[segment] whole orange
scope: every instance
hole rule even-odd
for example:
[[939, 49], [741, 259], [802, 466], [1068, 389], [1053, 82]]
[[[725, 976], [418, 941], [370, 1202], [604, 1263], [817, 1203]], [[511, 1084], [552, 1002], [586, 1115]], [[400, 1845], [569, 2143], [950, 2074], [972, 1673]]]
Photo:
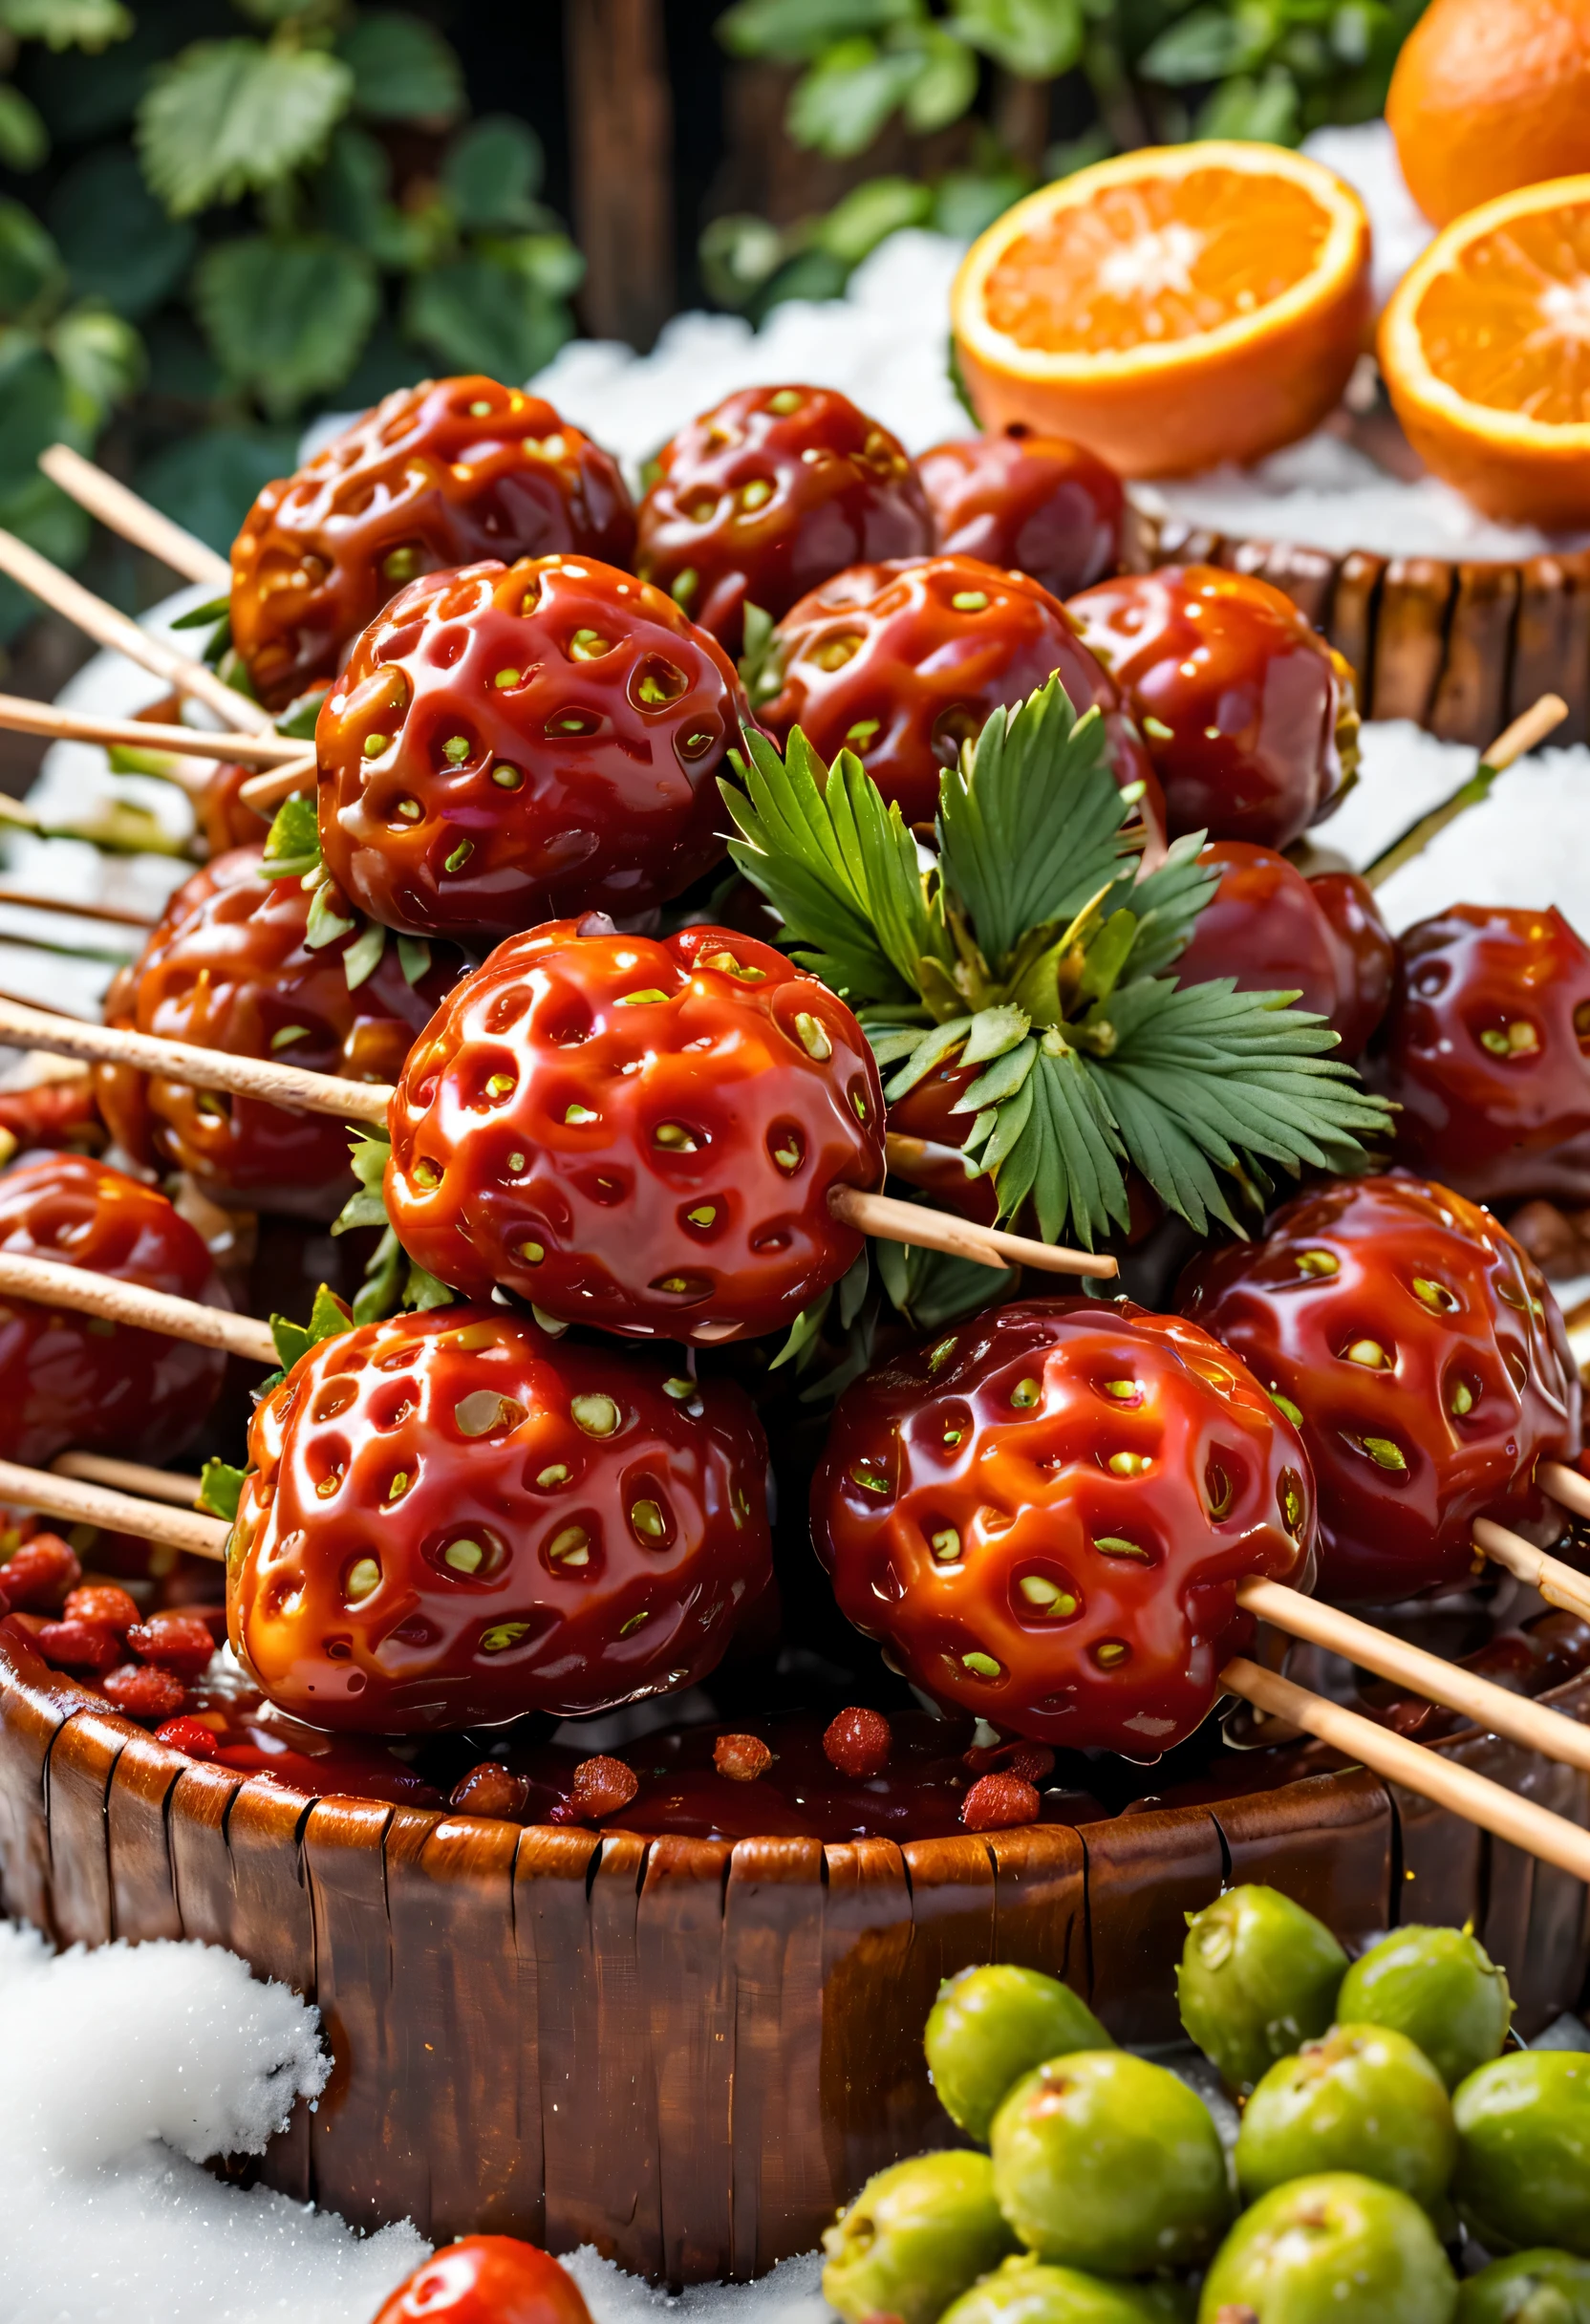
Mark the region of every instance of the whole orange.
[[1418, 205], [1440, 226], [1485, 201], [1526, 185], [1590, 171], [1590, 0], [1433, 0], [1400, 52], [1386, 107], [1405, 178]]

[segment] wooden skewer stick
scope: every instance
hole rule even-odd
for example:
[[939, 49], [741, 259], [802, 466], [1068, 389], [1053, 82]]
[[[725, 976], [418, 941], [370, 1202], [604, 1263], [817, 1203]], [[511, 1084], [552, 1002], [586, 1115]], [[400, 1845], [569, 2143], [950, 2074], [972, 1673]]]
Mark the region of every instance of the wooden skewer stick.
[[38, 466], [55, 484], [109, 528], [153, 555], [185, 579], [208, 586], [217, 593], [229, 592], [231, 576], [228, 561], [105, 471], [63, 442], [56, 442], [39, 456]]
[[1450, 1810], [1461, 1818], [1590, 1883], [1590, 1833], [1441, 1754], [1414, 1743], [1243, 1658], [1236, 1658], [1221, 1670], [1219, 1685], [1265, 1712], [1329, 1744], [1375, 1773]]
[[1093, 1255], [1006, 1233], [921, 1206], [844, 1186], [835, 1186], [827, 1196], [830, 1214], [863, 1233], [910, 1245], [935, 1250], [1002, 1270], [1013, 1264], [1089, 1277], [1113, 1278], [1119, 1271], [1114, 1257]]
[[202, 1487], [201, 1477], [158, 1469], [146, 1464], [87, 1452], [66, 1452], [51, 1463], [51, 1473], [55, 1476], [91, 1483], [191, 1509], [197, 1505]]
[[0, 529], [0, 570], [102, 646], [119, 652], [183, 694], [204, 701], [231, 727], [260, 733], [274, 732], [271, 715], [259, 704], [227, 685], [204, 664], [188, 658], [98, 598], [11, 532]]
[[224, 1561], [229, 1528], [224, 1521], [198, 1512], [185, 1511], [0, 1459], [0, 1500], [72, 1523], [83, 1523], [165, 1544], [208, 1559]]
[[307, 745], [301, 741], [270, 732], [219, 732], [150, 721], [100, 718], [61, 705], [0, 693], [0, 728], [112, 747], [168, 752], [182, 757], [252, 764], [266, 769], [301, 761]]
[[1445, 828], [1468, 809], [1485, 802], [1500, 773], [1545, 739], [1569, 713], [1564, 699], [1550, 693], [1541, 697], [1504, 730], [1482, 755], [1473, 774], [1433, 809], [1418, 819], [1367, 866], [1364, 875], [1370, 888], [1379, 888], [1406, 864], [1420, 854]]
[[1371, 1625], [1281, 1584], [1258, 1578], [1239, 1585], [1235, 1595], [1242, 1607], [1291, 1636], [1305, 1639], [1472, 1720], [1481, 1730], [1496, 1733], [1555, 1760], [1590, 1772], [1590, 1728], [1403, 1641]]
[[317, 764], [312, 755], [307, 762], [279, 766], [270, 771], [250, 777], [240, 786], [238, 795], [245, 806], [263, 815], [270, 814], [296, 791], [313, 788]]
[[1590, 1578], [1539, 1549], [1501, 1525], [1484, 1517], [1474, 1520], [1472, 1536], [1477, 1550], [1538, 1590], [1547, 1603], [1590, 1620]]
[[32, 893], [0, 882], [0, 905], [4, 905], [147, 930], [155, 924], [155, 916], [148, 912]]
[[118, 1323], [161, 1333], [273, 1366], [279, 1361], [269, 1326], [253, 1318], [166, 1294], [62, 1262], [0, 1253], [0, 1298], [8, 1295], [47, 1306], [85, 1313]]
[[1546, 1492], [1577, 1515], [1590, 1517], [1590, 1479], [1561, 1462], [1540, 1461], [1536, 1470], [1536, 1479]]

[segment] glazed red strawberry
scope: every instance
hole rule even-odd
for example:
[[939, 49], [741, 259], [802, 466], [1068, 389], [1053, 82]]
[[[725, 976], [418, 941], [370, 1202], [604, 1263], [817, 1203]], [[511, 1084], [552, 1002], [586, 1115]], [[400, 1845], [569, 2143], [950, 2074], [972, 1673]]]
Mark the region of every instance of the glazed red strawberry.
[[1579, 1388], [1558, 1307], [1536, 1266], [1487, 1213], [1443, 1187], [1400, 1174], [1332, 1183], [1281, 1208], [1261, 1243], [1226, 1246], [1194, 1261], [1177, 1296], [1185, 1312], [1230, 1347], [1297, 1420], [1314, 1469], [1320, 1503], [1321, 1594], [1338, 1602], [1388, 1601], [1467, 1582], [1472, 1572], [1472, 1521], [1481, 1514], [1547, 1542], [1560, 1523], [1531, 1480], [1539, 1458], [1572, 1460], [1579, 1447]]
[[938, 556], [915, 561], [854, 566], [802, 600], [779, 625], [776, 643], [783, 685], [758, 715], [782, 742], [797, 723], [826, 764], [847, 746], [856, 753], [887, 800], [898, 800], [907, 823], [930, 823], [936, 810], [941, 772], [979, 732], [993, 709], [1021, 703], [1055, 671], [1078, 713], [1097, 704], [1106, 719], [1117, 782], [1147, 785], [1141, 812], [1155, 844], [1164, 838], [1163, 803], [1147, 755], [1113, 680], [1080, 641], [1076, 622], [1038, 583], [962, 556]]
[[1319, 873], [1306, 879], [1282, 854], [1249, 843], [1221, 839], [1203, 850], [1203, 859], [1221, 867], [1220, 889], [1196, 920], [1191, 942], [1173, 965], [1177, 979], [1189, 984], [1231, 975], [1241, 990], [1299, 990], [1299, 1006], [1325, 1017], [1342, 1039], [1341, 1056], [1359, 1057], [1386, 1010], [1392, 980], [1394, 945], [1365, 880], [1351, 872]]
[[814, 1538], [848, 1619], [885, 1646], [914, 1687], [1026, 1737], [1150, 1759], [1192, 1732], [1214, 1706], [1218, 1670], [1252, 1631], [1234, 1601], [1236, 1582], [1256, 1574], [1289, 1581], [1305, 1576], [1314, 1524], [1312, 1485], [1298, 1436], [1244, 1368], [1200, 1328], [1125, 1303], [1068, 1299], [1024, 1302], [990, 1311], [860, 1380], [841, 1398], [811, 1501]]
[[1534, 911], [1461, 904], [1407, 929], [1398, 940], [1391, 1002], [1369, 1071], [1375, 1086], [1398, 1104], [1396, 1152], [1410, 1168], [1431, 1171], [1479, 1202], [1531, 1195], [1590, 1201], [1590, 950], [1555, 908]]
[[1257, 577], [1204, 565], [1120, 576], [1079, 594], [1067, 606], [1087, 644], [1119, 683], [1145, 737], [1164, 790], [1171, 836], [1204, 828], [1212, 836], [1282, 850], [1337, 806], [1356, 770], [1358, 713], [1351, 669], [1281, 592]]
[[828, 1211], [833, 1187], [877, 1188], [883, 1177], [882, 1097], [870, 1045], [845, 1003], [770, 947], [716, 927], [691, 927], [663, 941], [591, 931], [565, 920], [507, 941], [450, 996], [409, 1058], [390, 1111], [393, 1150], [385, 1185], [389, 1214], [407, 1251], [440, 1280], [483, 1302], [499, 1283], [552, 1316], [631, 1334], [717, 1342], [781, 1329], [854, 1263], [863, 1239]]
[[[70, 1447], [161, 1462], [181, 1451], [201, 1430], [219, 1390], [226, 1363], [223, 1353], [148, 1332], [8, 1298], [0, 1315], [0, 1440], [7, 1458], [40, 1467]], [[97, 1161], [62, 1152], [22, 1165], [0, 1176], [0, 1252], [90, 1269], [120, 1280], [219, 1307], [230, 1306], [204, 1242], [161, 1193]]]
[[504, 2235], [471, 2236], [436, 2251], [395, 2291], [374, 2320], [374, 2324], [421, 2324], [422, 2319], [440, 2319], [440, 2324], [591, 2324], [589, 2312], [577, 2286], [556, 2260], [533, 2245]]
[[261, 699], [277, 710], [338, 669], [342, 652], [398, 590], [421, 575], [492, 557], [512, 560], [569, 550], [627, 566], [634, 541], [634, 511], [617, 463], [543, 399], [479, 376], [424, 382], [390, 395], [291, 476], [265, 486], [232, 546], [231, 637]]
[[1026, 573], [1058, 597], [1068, 596], [1114, 571], [1120, 562], [1125, 507], [1124, 488], [1114, 471], [1090, 452], [1063, 439], [1039, 436], [1019, 425], [999, 433], [948, 441], [920, 456], [916, 464], [935, 522], [937, 549], [945, 553], [965, 555]]
[[97, 1153], [106, 1145], [106, 1131], [97, 1105], [92, 1074], [85, 1072], [0, 1093], [0, 1150], [14, 1153], [41, 1150], [65, 1150]]
[[[196, 874], [175, 893], [137, 962], [118, 972], [106, 997], [105, 1022], [247, 1056], [281, 1059], [312, 1070], [374, 1081], [394, 1081], [411, 1044], [463, 964], [451, 948], [437, 947], [413, 986], [395, 939], [387, 938], [376, 966], [350, 990], [349, 954], [362, 932], [344, 907], [341, 935], [312, 948], [311, 899], [298, 876], [268, 880], [258, 847], [230, 852]], [[353, 1190], [346, 1127], [330, 1116], [298, 1112], [247, 1098], [204, 1093], [122, 1066], [96, 1068], [100, 1107], [119, 1145], [140, 1164], [185, 1170], [218, 1202], [331, 1219]]]
[[658, 456], [656, 477], [639, 509], [635, 567], [738, 656], [743, 646], [743, 611], [748, 602], [776, 619], [829, 575], [856, 562], [925, 554], [934, 545], [933, 524], [917, 473], [897, 440], [835, 390], [787, 385], [746, 389], [732, 395], [673, 437]]
[[557, 913], [598, 909], [632, 916], [677, 894], [723, 853], [716, 773], [747, 713], [737, 677], [723, 651], [660, 591], [591, 558], [554, 557], [507, 567], [488, 563], [419, 582], [403, 592], [359, 640], [317, 723], [320, 832], [325, 858], [353, 902], [385, 924], [416, 935], [506, 936]]
[[449, 1308], [366, 1325], [316, 1344], [257, 1409], [249, 1432], [250, 1463], [229, 1552], [228, 1616], [231, 1645], [279, 1709], [322, 1728], [393, 1733], [493, 1724], [539, 1710], [572, 1716], [695, 1683], [719, 1662], [735, 1629], [772, 1584], [765, 1500], [766, 1446], [748, 1401], [732, 1383], [692, 1383], [655, 1352], [558, 1342], [528, 1320], [496, 1309]]

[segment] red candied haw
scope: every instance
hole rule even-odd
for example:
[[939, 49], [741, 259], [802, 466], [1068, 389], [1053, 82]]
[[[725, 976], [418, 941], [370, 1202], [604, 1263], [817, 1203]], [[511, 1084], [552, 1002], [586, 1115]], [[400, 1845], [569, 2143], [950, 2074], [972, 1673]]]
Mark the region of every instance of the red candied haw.
[[1281, 853], [1242, 841], [1220, 840], [1202, 850], [1202, 859], [1219, 866], [1222, 879], [1214, 898], [1197, 918], [1191, 942], [1173, 966], [1178, 981], [1188, 985], [1230, 975], [1242, 990], [1299, 990], [1299, 1006], [1326, 1018], [1341, 1039], [1341, 1056], [1359, 1057], [1384, 1014], [1391, 987], [1394, 947], [1367, 883], [1355, 872], [1326, 872], [1306, 879]]
[[555, 2259], [535, 2246], [507, 2236], [478, 2234], [437, 2250], [390, 2295], [373, 2324], [592, 2324], [586, 2304], [573, 2280]]
[[714, 1743], [713, 1760], [716, 1772], [726, 1778], [739, 1782], [754, 1782], [763, 1775], [774, 1760], [770, 1747], [762, 1739], [750, 1733], [727, 1733], [719, 1736]]
[[124, 1638], [131, 1627], [140, 1620], [140, 1609], [128, 1592], [111, 1583], [77, 1586], [69, 1592], [63, 1607], [63, 1617], [68, 1621], [80, 1621], [101, 1625], [118, 1638]]
[[113, 1707], [131, 1719], [142, 1722], [166, 1722], [183, 1711], [187, 1690], [173, 1673], [146, 1666], [128, 1663], [108, 1671], [100, 1682], [102, 1690]]
[[1096, 704], [1104, 717], [1117, 783], [1145, 785], [1140, 811], [1155, 849], [1164, 841], [1164, 807], [1152, 766], [1112, 678], [1081, 641], [1078, 623], [1039, 583], [966, 557], [937, 556], [915, 561], [855, 566], [802, 600], [779, 625], [775, 645], [782, 680], [779, 693], [760, 708], [759, 718], [783, 742], [797, 723], [822, 758], [830, 762], [844, 746], [856, 753], [887, 801], [898, 801], [907, 823], [930, 823], [936, 812], [941, 775], [997, 708], [1019, 704], [1056, 673], [1078, 714]]
[[935, 522], [937, 549], [1025, 572], [1057, 597], [1066, 597], [1113, 572], [1120, 563], [1125, 509], [1124, 487], [1113, 470], [1087, 449], [1063, 439], [1038, 436], [1019, 424], [1000, 433], [947, 441], [919, 456], [916, 464]]
[[334, 678], [343, 650], [398, 589], [423, 575], [494, 557], [511, 560], [569, 550], [627, 566], [634, 539], [634, 510], [617, 463], [541, 398], [477, 376], [424, 382], [390, 395], [291, 476], [265, 486], [232, 546], [231, 635], [259, 697], [273, 709], [283, 708], [319, 678]]
[[597, 1755], [578, 1763], [573, 1773], [569, 1803], [578, 1818], [598, 1820], [620, 1811], [634, 1799], [639, 1790], [638, 1778], [626, 1763], [613, 1756]]
[[505, 936], [554, 914], [598, 909], [632, 917], [676, 895], [722, 856], [717, 771], [748, 712], [728, 656], [659, 590], [591, 558], [552, 557], [433, 576], [404, 591], [360, 638], [318, 719], [319, 824], [324, 857], [351, 900], [382, 923], [417, 936]]
[[1397, 1103], [1396, 1154], [1411, 1168], [1431, 1173], [1478, 1202], [1535, 1195], [1590, 1202], [1590, 950], [1555, 908], [1537, 911], [1459, 904], [1407, 930], [1399, 939], [1391, 1001], [1367, 1072], [1375, 1087]]
[[777, 620], [815, 587], [848, 565], [928, 553], [934, 543], [933, 522], [916, 470], [896, 439], [837, 391], [801, 384], [740, 390], [678, 432], [658, 455], [656, 479], [640, 505], [635, 567], [737, 656], [743, 649], [743, 609], [750, 603]]
[[458, 1812], [506, 1819], [522, 1819], [528, 1805], [530, 1787], [527, 1777], [513, 1773], [496, 1761], [485, 1760], [469, 1770], [453, 1789], [448, 1804]]
[[110, 1669], [122, 1659], [122, 1644], [112, 1629], [99, 1623], [67, 1618], [45, 1623], [36, 1633], [35, 1643], [42, 1657], [56, 1668], [97, 1672]]
[[448, 1308], [364, 1325], [316, 1345], [256, 1410], [249, 1432], [250, 1464], [232, 1538], [227, 1611], [232, 1646], [277, 1707], [320, 1728], [387, 1733], [466, 1728], [540, 1711], [574, 1716], [696, 1683], [717, 1665], [734, 1633], [771, 1589], [764, 1441], [749, 1402], [733, 1383], [676, 1380], [657, 1353], [556, 1342], [530, 1321], [501, 1309]]
[[1053, 1773], [1056, 1753], [1048, 1746], [1023, 1740], [989, 1746], [976, 1746], [963, 1754], [963, 1763], [976, 1775], [994, 1773], [1012, 1775], [1033, 1785], [1042, 1784]]
[[1164, 792], [1171, 836], [1205, 828], [1212, 837], [1283, 849], [1338, 806], [1357, 768], [1359, 717], [1351, 669], [1283, 592], [1257, 576], [1196, 565], [1121, 576], [1072, 597], [1067, 606], [1086, 642], [1122, 687], [1150, 748]]
[[195, 1760], [207, 1763], [216, 1760], [219, 1747], [215, 1732], [200, 1719], [190, 1715], [179, 1715], [166, 1721], [155, 1730], [154, 1741]]
[[1444, 1188], [1399, 1174], [1335, 1183], [1300, 1196], [1278, 1212], [1263, 1241], [1216, 1249], [1193, 1262], [1177, 1295], [1184, 1311], [1236, 1353], [1300, 1430], [1320, 1498], [1320, 1594], [1338, 1602], [1394, 1600], [1471, 1579], [1472, 1520], [1482, 1514], [1546, 1542], [1559, 1523], [1532, 1480], [1538, 1459], [1570, 1459], [1579, 1447], [1579, 1388], [1558, 1307], [1535, 1264], [1487, 1213]]
[[169, 1671], [190, 1686], [206, 1670], [216, 1647], [208, 1625], [200, 1617], [174, 1612], [161, 1612], [135, 1625], [126, 1634], [126, 1646], [142, 1662]]
[[[390, 1082], [463, 962], [451, 948], [436, 947], [428, 966], [404, 958], [390, 937], [367, 975], [348, 963], [353, 944], [368, 936], [343, 913], [344, 932], [325, 944], [309, 944], [311, 900], [297, 876], [267, 880], [259, 846], [224, 855], [179, 888], [137, 961], [118, 972], [103, 1008], [107, 1024], [359, 1080]], [[144, 1166], [183, 1169], [217, 1202], [329, 1220], [354, 1190], [346, 1127], [335, 1117], [279, 1108], [253, 1098], [205, 1092], [118, 1064], [96, 1068], [101, 1107], [119, 1145]], [[408, 966], [423, 971], [411, 985]]]
[[969, 1832], [1007, 1828], [1032, 1823], [1038, 1819], [1042, 1802], [1035, 1786], [1013, 1773], [990, 1773], [979, 1777], [967, 1791], [960, 1811], [960, 1821]]
[[410, 1056], [389, 1113], [393, 1142], [385, 1194], [404, 1248], [440, 1280], [483, 1302], [500, 1283], [551, 1317], [632, 1334], [715, 1342], [781, 1329], [855, 1261], [863, 1238], [828, 1210], [830, 1189], [878, 1187], [884, 1175], [882, 1096], [870, 1045], [845, 1003], [770, 947], [713, 926], [688, 927], [666, 940], [582, 931], [583, 924], [561, 921], [506, 941], [454, 992]]
[[[159, 1333], [7, 1298], [0, 1316], [0, 1440], [7, 1458], [42, 1467], [67, 1447], [156, 1462], [164, 1461], [187, 1445], [203, 1426], [222, 1384], [226, 1355]], [[161, 1192], [94, 1159], [60, 1152], [21, 1166], [0, 1177], [0, 1252], [94, 1270], [121, 1281], [219, 1307], [231, 1305], [203, 1238]]]
[[[36, 1613], [59, 1604], [80, 1579], [81, 1567], [73, 1550], [56, 1535], [45, 1533], [25, 1541], [0, 1565], [0, 1576], [11, 1608]], [[48, 1454], [25, 1456], [34, 1461]]]
[[106, 1131], [97, 1108], [92, 1072], [84, 1071], [25, 1088], [0, 1092], [0, 1145], [10, 1138], [7, 1154], [36, 1150], [64, 1150], [98, 1153], [106, 1144]]
[[842, 1610], [864, 1633], [882, 1639], [913, 1687], [1030, 1739], [1152, 1758], [1192, 1733], [1214, 1705], [1220, 1668], [1252, 1631], [1235, 1602], [1236, 1583], [1256, 1575], [1286, 1581], [1305, 1571], [1314, 1526], [1313, 1492], [1299, 1438], [1254, 1379], [1203, 1329], [1132, 1306], [1076, 1298], [1021, 1302], [988, 1312], [858, 1381], [841, 1398], [811, 1497], [813, 1535]]
[[887, 1768], [892, 1745], [892, 1732], [886, 1716], [870, 1708], [852, 1706], [841, 1711], [826, 1728], [821, 1743], [827, 1759], [841, 1773], [858, 1780], [878, 1775]]

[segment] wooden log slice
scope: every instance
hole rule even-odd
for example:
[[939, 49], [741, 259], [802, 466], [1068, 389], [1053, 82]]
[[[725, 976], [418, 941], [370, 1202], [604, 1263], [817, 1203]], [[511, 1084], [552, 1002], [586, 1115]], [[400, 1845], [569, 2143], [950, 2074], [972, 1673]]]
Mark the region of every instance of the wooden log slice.
[[[328, 2090], [271, 2143], [259, 2177], [370, 2227], [404, 2215], [439, 2240], [475, 2229], [522, 2232], [563, 2251], [585, 2240], [659, 2282], [747, 2278], [815, 2243], [838, 2206], [885, 2163], [955, 2136], [926, 2079], [920, 2030], [941, 1977], [991, 1957], [1028, 1963], [1066, 1978], [1123, 2040], [1156, 2041], [1175, 2034], [1172, 1973], [1189, 1912], [1238, 1879], [1280, 1885], [1358, 1944], [1395, 1921], [1472, 1922], [1509, 1972], [1526, 2034], [1579, 1999], [1590, 1962], [1585, 1889], [1356, 1769], [1193, 1807], [1147, 1809], [1073, 1830], [1056, 1825], [923, 1842], [644, 1840], [320, 1798], [183, 1760], [43, 1667], [20, 1634], [0, 1625], [0, 1903], [59, 1941], [184, 1936], [226, 1945], [318, 2005], [334, 2065]], [[1590, 1826], [1590, 1778], [1472, 1732], [1436, 1747]], [[1590, 1671], [1542, 1699], [1590, 1722]]]

